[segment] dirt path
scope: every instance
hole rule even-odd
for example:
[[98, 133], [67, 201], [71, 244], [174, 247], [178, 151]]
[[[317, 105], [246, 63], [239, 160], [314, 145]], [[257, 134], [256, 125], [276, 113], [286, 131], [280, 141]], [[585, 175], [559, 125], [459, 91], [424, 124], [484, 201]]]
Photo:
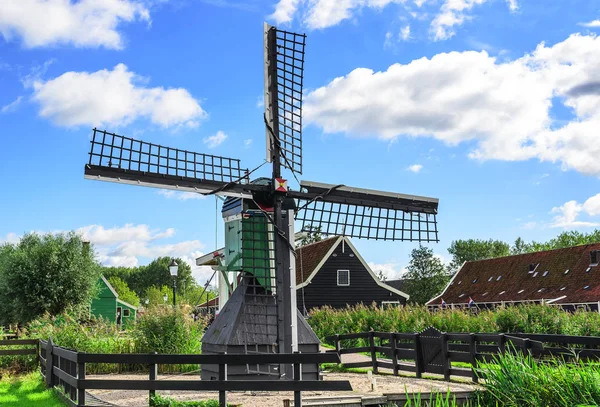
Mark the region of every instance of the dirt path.
[[[342, 395], [348, 396], [352, 394], [363, 395], [380, 395], [386, 393], [395, 393], [437, 391], [445, 392], [449, 391], [471, 391], [476, 387], [469, 383], [447, 382], [438, 380], [418, 379], [411, 377], [397, 377], [390, 375], [374, 375], [376, 386], [375, 392], [371, 390], [371, 383], [366, 374], [350, 373], [324, 373], [324, 380], [349, 380], [353, 388], [354, 392], [303, 392], [303, 397]], [[293, 399], [293, 393], [289, 392], [276, 393], [260, 392], [228, 392], [228, 402], [246, 407], [254, 406], [258, 407], [283, 406], [283, 399]], [[105, 401], [124, 407], [139, 407], [148, 405], [148, 391], [112, 390], [91, 390], [90, 393]], [[181, 400], [217, 399], [219, 395], [215, 392], [169, 391], [160, 391], [159, 394]], [[88, 378], [101, 379], [137, 380], [149, 377], [145, 375], [108, 375], [88, 376]], [[192, 376], [178, 375], [159, 375], [158, 380], [198, 380], [198, 374]]]

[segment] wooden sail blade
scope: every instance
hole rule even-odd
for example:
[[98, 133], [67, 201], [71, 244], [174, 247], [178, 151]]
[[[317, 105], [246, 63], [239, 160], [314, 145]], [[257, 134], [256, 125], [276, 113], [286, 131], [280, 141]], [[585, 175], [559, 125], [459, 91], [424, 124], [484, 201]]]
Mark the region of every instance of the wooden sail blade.
[[94, 129], [88, 165], [86, 164], [84, 173], [86, 179], [107, 181], [112, 182], [206, 194], [219, 190], [220, 195], [243, 197], [251, 196], [249, 192], [255, 187], [247, 183], [246, 172], [240, 165], [240, 160], [177, 149], [158, 145], [107, 132], [108, 131]]
[[322, 233], [330, 235], [341, 234], [352, 237], [369, 239], [432, 242], [438, 242], [437, 217], [438, 199], [337, 185], [308, 182], [301, 182], [302, 192], [291, 191], [289, 195], [298, 201], [298, 209], [296, 220], [302, 222], [302, 231], [309, 231], [319, 227]]

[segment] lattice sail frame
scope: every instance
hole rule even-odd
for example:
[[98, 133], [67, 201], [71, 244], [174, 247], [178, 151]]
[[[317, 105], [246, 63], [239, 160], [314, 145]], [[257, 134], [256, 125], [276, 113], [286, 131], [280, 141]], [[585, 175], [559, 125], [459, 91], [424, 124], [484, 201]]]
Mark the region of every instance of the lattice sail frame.
[[[281, 149], [281, 165], [298, 174], [302, 174], [302, 104], [305, 48], [306, 35], [277, 29], [265, 23], [265, 114], [267, 125], [271, 126], [280, 141]], [[271, 161], [271, 137], [270, 132], [267, 128], [267, 160]], [[275, 51], [271, 49], [270, 35], [274, 35]], [[276, 61], [272, 61], [274, 55]], [[275, 85], [275, 91], [271, 85]]]
[[138, 140], [101, 130], [94, 129], [91, 144], [88, 166], [98, 167], [121, 170], [125, 172], [151, 174], [221, 182], [234, 182], [243, 180], [247, 171], [241, 168], [239, 159], [235, 159], [171, 148]]
[[321, 233], [328, 235], [344, 235], [350, 237], [379, 240], [391, 240], [429, 242], [439, 242], [438, 235], [436, 214], [409, 212], [398, 210], [383, 208], [336, 203], [320, 201], [315, 201], [310, 203], [296, 214], [296, 221], [302, 222], [301, 231], [310, 232], [319, 226]]

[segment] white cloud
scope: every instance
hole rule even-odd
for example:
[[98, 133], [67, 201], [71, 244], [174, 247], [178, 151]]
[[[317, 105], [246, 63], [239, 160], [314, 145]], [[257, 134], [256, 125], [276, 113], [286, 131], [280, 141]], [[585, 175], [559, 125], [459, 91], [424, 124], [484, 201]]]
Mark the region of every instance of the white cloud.
[[206, 138], [205, 137], [203, 141], [208, 147], [209, 148], [214, 148], [220, 145], [226, 140], [228, 136], [222, 131], [218, 131], [215, 135]]
[[579, 25], [590, 28], [599, 28], [600, 26], [600, 20], [595, 20], [585, 23], [580, 23]]
[[410, 25], [407, 25], [401, 29], [399, 35], [402, 40], [406, 41], [410, 39], [411, 38], [410, 35], [411, 32]]
[[275, 11], [267, 18], [274, 20], [278, 24], [285, 24], [291, 22], [301, 0], [281, 0], [276, 4]]
[[407, 167], [407, 170], [412, 172], [414, 173], [418, 173], [422, 170], [423, 166], [419, 164], [414, 164]]
[[[466, 21], [471, 19], [472, 17], [467, 14], [473, 7], [483, 4], [489, 0], [445, 0], [445, 1], [440, 10], [431, 23], [430, 30], [433, 35], [435, 40], [445, 40], [455, 35], [455, 27], [462, 25]], [[516, 0], [506, 0], [510, 10], [514, 12], [519, 8]]]
[[[366, 137], [376, 137], [389, 142], [403, 135], [432, 137], [450, 145], [474, 141], [469, 157], [481, 160], [494, 159], [512, 161], [536, 158], [541, 161], [560, 162], [563, 169], [574, 169], [585, 174], [600, 175], [600, 145], [597, 141], [597, 130], [600, 124], [600, 36], [575, 34], [551, 47], [541, 43], [534, 52], [512, 61], [500, 63], [486, 52], [469, 51], [444, 53], [403, 64], [393, 64], [384, 72], [375, 72], [366, 68], [357, 68], [344, 77], [338, 77], [328, 84], [309, 93], [305, 99], [305, 123], [319, 125], [325, 133], [344, 133]], [[556, 128], [549, 113], [553, 103], [562, 103], [573, 112], [574, 118], [562, 127]]]
[[169, 199], [183, 200], [184, 201], [188, 200], [205, 199], [206, 197], [200, 193], [188, 192], [183, 192], [171, 190], [166, 190], [162, 189], [158, 191], [158, 194], [163, 196]]
[[395, 280], [400, 278], [407, 272], [407, 268], [403, 268], [397, 263], [388, 263], [378, 264], [373, 262], [369, 262], [368, 264], [372, 271], [377, 275], [381, 271], [386, 278], [386, 280]]
[[531, 222], [527, 222], [522, 225], [522, 229], [529, 230], [533, 229], [537, 226], [537, 222], [533, 221], [529, 221]]
[[101, 225], [91, 225], [79, 228], [75, 231], [80, 234], [82, 238], [96, 245], [112, 245], [122, 241], [141, 241], [146, 242], [158, 239], [171, 237], [175, 235], [175, 229], [169, 228], [162, 231], [158, 229], [151, 229], [148, 225], [142, 224], [136, 225], [130, 224], [126, 224], [121, 227], [114, 227], [108, 229]]
[[569, 228], [586, 227], [591, 227], [600, 226], [600, 222], [580, 221], [578, 219], [581, 214], [585, 213], [590, 216], [595, 216], [600, 215], [600, 194], [594, 195], [581, 204], [574, 200], [569, 201], [558, 207], [554, 207], [550, 212], [556, 214], [551, 225], [553, 227]]
[[0, 237], [0, 245], [7, 243], [12, 244], [14, 244], [19, 242], [20, 238], [17, 234], [13, 233], [8, 233], [6, 236], [2, 237]]
[[244, 146], [245, 148], [249, 148], [251, 145], [253, 141], [252, 139], [248, 139], [244, 140]]
[[0, 33], [7, 42], [16, 37], [20, 37], [25, 47], [31, 48], [61, 44], [71, 44], [78, 47], [102, 47], [114, 49], [120, 49], [124, 46], [122, 37], [117, 28], [124, 22], [132, 22], [138, 20], [149, 21], [149, 12], [142, 1], [122, 0], [18, 0], [8, 0], [0, 2]]
[[0, 108], [0, 113], [4, 114], [13, 112], [17, 109], [20, 104], [22, 100], [23, 96], [19, 96], [12, 102], [6, 105], [2, 106], [2, 108]]
[[124, 64], [119, 64], [112, 70], [101, 70], [93, 73], [83, 72], [68, 72], [56, 78], [47, 81], [35, 80], [32, 85], [34, 89], [33, 100], [39, 103], [41, 116], [52, 120], [61, 126], [74, 126], [85, 125], [94, 126], [111, 125], [115, 126], [128, 124], [139, 118], [147, 118], [153, 123], [163, 127], [180, 126], [196, 126], [207, 114], [185, 88], [166, 89], [161, 87], [148, 88], [140, 85], [147, 80], [128, 70]]

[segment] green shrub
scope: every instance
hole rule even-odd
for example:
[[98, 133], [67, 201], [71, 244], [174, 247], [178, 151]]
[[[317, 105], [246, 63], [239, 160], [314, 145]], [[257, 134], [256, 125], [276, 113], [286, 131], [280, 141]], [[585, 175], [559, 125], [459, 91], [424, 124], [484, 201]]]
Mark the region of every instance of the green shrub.
[[150, 406], [153, 407], [219, 407], [219, 401], [214, 399], [195, 401], [178, 401], [170, 398], [157, 395], [152, 397], [150, 401]]

